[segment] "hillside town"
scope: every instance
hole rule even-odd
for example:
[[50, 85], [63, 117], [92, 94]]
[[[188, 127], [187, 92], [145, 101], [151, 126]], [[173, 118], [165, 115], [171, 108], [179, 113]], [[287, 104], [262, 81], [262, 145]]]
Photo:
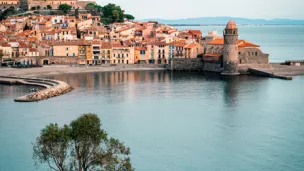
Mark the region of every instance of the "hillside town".
[[[60, 4], [64, 3], [72, 5], [72, 9], [83, 9], [85, 12], [61, 15], [45, 15], [33, 13], [25, 15], [19, 15], [9, 16], [0, 22], [0, 55], [2, 65], [50, 65], [55, 64], [74, 65], [78, 66], [83, 65], [89, 66], [93, 65], [138, 64], [170, 64], [173, 58], [201, 58], [207, 62], [216, 62], [221, 61], [224, 51], [224, 38], [215, 31], [210, 31], [204, 36], [200, 30], [178, 30], [171, 26], [159, 23], [155, 21], [143, 22], [128, 20], [121, 22], [116, 22], [106, 25], [100, 21], [102, 16], [85, 10], [85, 6], [93, 1], [62, 0], [60, 1], [49, 1], [29, 0], [27, 8], [39, 5], [42, 9], [46, 9], [49, 4], [53, 9]], [[261, 56], [266, 58], [261, 63], [268, 63], [268, 55], [263, 53], [259, 46], [244, 40], [237, 40], [239, 55], [243, 56], [238, 63], [259, 63], [259, 61], [249, 58], [255, 56], [256, 57]], [[5, 9], [12, 3], [15, 7], [21, 8], [22, 0], [8, 0], [0, 4], [0, 8]], [[244, 53], [240, 53], [246, 49], [248, 50]], [[232, 27], [237, 27], [234, 22]]]

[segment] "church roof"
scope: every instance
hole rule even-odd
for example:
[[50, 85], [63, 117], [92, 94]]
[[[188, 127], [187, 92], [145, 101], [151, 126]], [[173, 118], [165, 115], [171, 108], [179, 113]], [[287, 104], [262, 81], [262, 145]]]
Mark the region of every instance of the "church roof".
[[231, 20], [227, 23], [226, 28], [227, 29], [237, 29], [237, 25], [236, 25], [235, 21]]

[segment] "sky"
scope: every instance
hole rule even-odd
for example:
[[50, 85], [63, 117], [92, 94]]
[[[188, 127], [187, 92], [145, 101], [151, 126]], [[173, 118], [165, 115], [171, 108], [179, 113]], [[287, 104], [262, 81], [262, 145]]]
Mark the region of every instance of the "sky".
[[126, 12], [134, 15], [136, 19], [182, 19], [186, 18], [207, 17], [225, 16], [236, 17], [248, 18], [255, 19], [274, 19], [278, 18], [291, 19], [304, 19], [304, 0], [148, 0], [96, 0], [98, 4], [103, 5], [110, 3], [114, 3], [121, 6]]

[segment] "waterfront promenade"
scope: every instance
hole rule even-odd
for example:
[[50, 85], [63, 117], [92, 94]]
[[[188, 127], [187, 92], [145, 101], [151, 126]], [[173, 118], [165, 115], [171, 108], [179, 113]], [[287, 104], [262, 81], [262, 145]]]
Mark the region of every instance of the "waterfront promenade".
[[166, 70], [165, 65], [149, 65], [145, 64], [147, 65], [129, 65], [107, 66], [93, 66], [85, 67], [87, 66], [76, 67], [72, 67], [68, 65], [56, 65], [46, 66], [38, 68], [24, 68], [20, 69], [14, 68], [0, 68], [0, 76], [33, 76], [50, 75], [65, 74], [74, 73], [78, 73], [99, 72], [103, 72], [124, 71], [128, 71], [149, 70]]

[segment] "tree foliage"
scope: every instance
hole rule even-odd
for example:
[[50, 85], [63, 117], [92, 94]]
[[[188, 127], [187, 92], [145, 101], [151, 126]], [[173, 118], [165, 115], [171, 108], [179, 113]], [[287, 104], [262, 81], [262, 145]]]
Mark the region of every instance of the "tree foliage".
[[65, 4], [60, 4], [58, 8], [59, 10], [63, 11], [64, 14], [67, 14], [70, 10], [71, 12], [72, 6]]
[[118, 140], [108, 137], [108, 135], [101, 127], [101, 122], [96, 114], [85, 114], [71, 122], [69, 126], [58, 127], [58, 124], [51, 124], [42, 130], [40, 135], [33, 145], [34, 152], [33, 153], [33, 157], [37, 163], [43, 163], [48, 164], [50, 169], [60, 171], [74, 170], [83, 171], [95, 170], [118, 171], [133, 171], [129, 156], [131, 150]]
[[108, 3], [110, 4], [104, 6], [103, 8], [102, 6], [103, 18], [102, 16], [102, 21], [104, 24], [108, 24], [116, 22], [123, 22], [124, 20], [124, 16], [125, 18], [124, 12], [121, 8], [121, 7], [111, 3]]
[[135, 18], [133, 15], [129, 14], [125, 14], [124, 18], [128, 20], [134, 20]]
[[12, 6], [3, 11], [0, 15], [0, 20], [6, 19], [8, 16], [13, 15], [17, 13], [16, 9]]
[[47, 5], [47, 9], [52, 9], [52, 6], [51, 5]]

